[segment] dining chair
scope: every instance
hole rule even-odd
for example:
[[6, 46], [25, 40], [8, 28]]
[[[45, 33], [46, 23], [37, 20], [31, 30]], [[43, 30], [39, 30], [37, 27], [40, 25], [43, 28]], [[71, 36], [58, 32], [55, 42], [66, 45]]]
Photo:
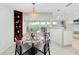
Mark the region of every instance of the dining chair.
[[47, 40], [44, 46], [44, 55], [48, 54], [46, 53], [48, 52], [50, 56], [50, 51], [49, 40]]
[[15, 50], [15, 56], [18, 52], [19, 55], [22, 55], [22, 49], [21, 42], [20, 41], [16, 41], [16, 43], [15, 47], [16, 45]]
[[17, 55], [25, 55], [25, 52], [27, 52], [26, 54], [27, 56], [30, 48], [31, 47], [27, 44], [23, 44], [23, 42], [21, 41], [16, 41], [15, 54], [15, 55], [19, 54]]
[[37, 53], [38, 55], [42, 53], [42, 54], [46, 55], [48, 51], [49, 56], [50, 54], [50, 40], [49, 36], [50, 38], [50, 33], [44, 33], [43, 37], [44, 35], [44, 39], [43, 42], [38, 44], [36, 47], [36, 48], [39, 53]]
[[[27, 48], [25, 52], [23, 52], [23, 46], [21, 42], [19, 41], [17, 42], [16, 43], [15, 54], [16, 56], [18, 52], [18, 55], [30, 55], [30, 51], [31, 53], [30, 48], [28, 50]], [[42, 45], [44, 46], [37, 48], [39, 47], [34, 47], [35, 50], [37, 50], [37, 53], [40, 52], [45, 55], [46, 55], [48, 51], [49, 55], [50, 55], [50, 51], [49, 40], [48, 40]], [[43, 49], [40, 49], [41, 48]]]
[[40, 44], [36, 46], [35, 47], [37, 51], [37, 54], [35, 55], [43, 55], [41, 54], [46, 55], [48, 53], [50, 56], [50, 47], [48, 39], [45, 43], [41, 44]]
[[[38, 52], [35, 54], [33, 55], [39, 54], [38, 53], [39, 52], [40, 52], [45, 55], [46, 55], [48, 51], [49, 55], [50, 55], [50, 44], [49, 46], [50, 39], [48, 38], [49, 36], [47, 38], [47, 33], [43, 33], [45, 34], [44, 37], [44, 42], [43, 43], [39, 43], [38, 45], [32, 47], [32, 50], [28, 44], [27, 44], [28, 47], [26, 48], [29, 48], [24, 51], [26, 52], [23, 52], [24, 48], [22, 48], [26, 46], [27, 45], [24, 46], [24, 44], [20, 41], [16, 41], [16, 42], [15, 55], [18, 53], [20, 55], [32, 55], [29, 53], [37, 51]], [[42, 45], [41, 46], [41, 44], [42, 44]], [[42, 48], [42, 49], [41, 50], [41, 48]], [[33, 51], [34, 50], [36, 51]]]

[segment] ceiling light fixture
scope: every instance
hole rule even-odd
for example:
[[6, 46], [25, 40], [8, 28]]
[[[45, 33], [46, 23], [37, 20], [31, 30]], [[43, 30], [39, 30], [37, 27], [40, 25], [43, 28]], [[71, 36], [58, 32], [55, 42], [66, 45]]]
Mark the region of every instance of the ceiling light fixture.
[[31, 14], [33, 21], [35, 21], [37, 16], [39, 15], [35, 12], [35, 3], [32, 3], [33, 7], [33, 10]]

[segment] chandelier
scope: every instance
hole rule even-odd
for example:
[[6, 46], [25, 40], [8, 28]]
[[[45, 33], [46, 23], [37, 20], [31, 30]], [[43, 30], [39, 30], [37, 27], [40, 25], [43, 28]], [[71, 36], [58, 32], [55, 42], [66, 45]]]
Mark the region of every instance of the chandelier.
[[31, 14], [33, 21], [37, 19], [36, 18], [38, 15], [39, 14], [35, 12], [35, 3], [32, 3], [33, 6], [33, 10]]

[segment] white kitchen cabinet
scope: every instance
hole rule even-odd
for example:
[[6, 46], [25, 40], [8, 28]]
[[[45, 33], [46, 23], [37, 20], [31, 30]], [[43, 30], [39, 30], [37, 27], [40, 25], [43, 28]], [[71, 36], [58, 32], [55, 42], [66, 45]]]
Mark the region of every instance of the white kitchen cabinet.
[[63, 30], [64, 29], [58, 28], [54, 28], [50, 30], [50, 35], [51, 41], [52, 41], [60, 45], [62, 45], [62, 38], [63, 32], [62, 34]]
[[72, 44], [73, 36], [73, 31], [67, 30], [65, 30], [64, 33], [64, 38], [63, 36], [64, 42], [63, 40], [64, 44], [65, 45], [71, 45]]
[[54, 28], [50, 29], [50, 35], [51, 41], [56, 43], [57, 44], [61, 46], [68, 45], [72, 44], [73, 35], [71, 34], [73, 34], [72, 31], [66, 30], [63, 29], [65, 28]]

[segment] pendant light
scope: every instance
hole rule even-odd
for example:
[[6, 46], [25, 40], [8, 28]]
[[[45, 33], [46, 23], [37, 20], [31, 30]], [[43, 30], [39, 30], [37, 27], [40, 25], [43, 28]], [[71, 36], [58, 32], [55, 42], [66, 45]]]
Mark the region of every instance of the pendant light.
[[33, 7], [33, 10], [31, 15], [32, 17], [32, 21], [35, 21], [37, 16], [39, 15], [35, 12], [35, 3], [32, 3]]

